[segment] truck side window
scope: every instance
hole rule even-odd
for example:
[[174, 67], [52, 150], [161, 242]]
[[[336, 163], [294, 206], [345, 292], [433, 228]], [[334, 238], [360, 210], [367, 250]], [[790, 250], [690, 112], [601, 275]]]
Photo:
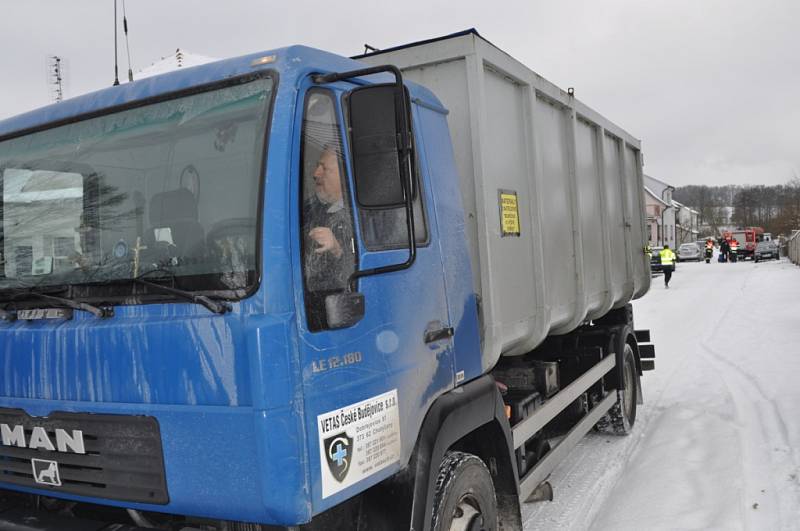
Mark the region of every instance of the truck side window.
[[346, 290], [348, 280], [356, 266], [356, 258], [351, 205], [343, 156], [341, 137], [334, 99], [329, 91], [314, 89], [309, 91], [305, 99], [302, 129], [301, 158], [301, 202], [302, 265], [305, 294], [305, 306], [309, 330], [316, 331], [328, 328], [325, 316], [325, 296]]
[[[360, 209], [359, 213], [362, 235], [366, 248], [371, 251], [387, 250], [391, 249], [404, 248], [408, 246], [407, 224], [405, 207], [383, 209]], [[413, 201], [415, 238], [418, 246], [423, 246], [428, 243], [427, 224], [421, 198], [422, 194], [417, 166], [415, 161], [413, 170], [414, 188], [415, 193]]]

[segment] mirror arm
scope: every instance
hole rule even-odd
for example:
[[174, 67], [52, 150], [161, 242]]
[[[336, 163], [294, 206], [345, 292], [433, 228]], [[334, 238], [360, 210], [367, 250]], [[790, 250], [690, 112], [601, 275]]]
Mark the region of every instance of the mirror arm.
[[394, 75], [395, 79], [397, 103], [395, 107], [400, 109], [401, 122], [399, 126], [399, 142], [400, 166], [402, 173], [402, 186], [405, 197], [405, 204], [409, 254], [408, 259], [403, 263], [357, 271], [351, 274], [348, 281], [349, 291], [357, 292], [357, 282], [359, 278], [369, 276], [399, 271], [410, 268], [416, 260], [416, 241], [413, 206], [412, 179], [410, 160], [412, 148], [409, 138], [409, 114], [401, 71], [395, 65], [383, 65], [339, 73], [319, 74], [312, 76], [313, 81], [318, 84], [332, 83], [337, 81], [381, 73], [390, 73]]
[[331, 83], [347, 79], [387, 72], [394, 74], [396, 84], [398, 89], [402, 89], [403, 85], [402, 80], [402, 75], [399, 69], [393, 65], [377, 66], [337, 73], [321, 74], [312, 75], [312, 80], [318, 84]]

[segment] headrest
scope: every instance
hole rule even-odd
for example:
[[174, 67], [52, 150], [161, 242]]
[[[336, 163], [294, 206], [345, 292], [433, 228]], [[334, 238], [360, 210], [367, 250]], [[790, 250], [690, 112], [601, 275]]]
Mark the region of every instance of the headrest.
[[149, 218], [151, 226], [157, 226], [168, 225], [168, 221], [184, 221], [189, 220], [194, 221], [198, 221], [198, 212], [196, 199], [190, 191], [184, 188], [173, 190], [156, 194], [150, 199]]

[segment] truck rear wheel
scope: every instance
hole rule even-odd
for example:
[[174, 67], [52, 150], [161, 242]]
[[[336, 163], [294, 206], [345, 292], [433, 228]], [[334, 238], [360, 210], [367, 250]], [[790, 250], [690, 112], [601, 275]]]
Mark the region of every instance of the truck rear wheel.
[[619, 397], [617, 402], [597, 424], [597, 429], [602, 432], [618, 435], [626, 435], [630, 433], [635, 422], [637, 407], [637, 389], [636, 366], [632, 347], [626, 343], [624, 347], [623, 358], [623, 366], [624, 390], [618, 391]]
[[446, 453], [441, 462], [435, 488], [431, 529], [435, 531], [493, 531], [497, 529], [497, 505], [493, 480], [489, 471], [481, 459], [474, 455], [462, 452], [452, 451]]

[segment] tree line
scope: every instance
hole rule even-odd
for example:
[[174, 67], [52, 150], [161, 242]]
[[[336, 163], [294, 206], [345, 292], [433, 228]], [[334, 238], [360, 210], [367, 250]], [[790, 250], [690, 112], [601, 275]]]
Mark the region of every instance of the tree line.
[[800, 178], [795, 178], [785, 184], [772, 186], [760, 185], [729, 185], [719, 186], [691, 185], [676, 188], [673, 194], [675, 200], [700, 212], [700, 226], [706, 226], [716, 232], [722, 227], [733, 225], [742, 227], [749, 226], [759, 226], [775, 235], [790, 235], [792, 230], [800, 229]]

